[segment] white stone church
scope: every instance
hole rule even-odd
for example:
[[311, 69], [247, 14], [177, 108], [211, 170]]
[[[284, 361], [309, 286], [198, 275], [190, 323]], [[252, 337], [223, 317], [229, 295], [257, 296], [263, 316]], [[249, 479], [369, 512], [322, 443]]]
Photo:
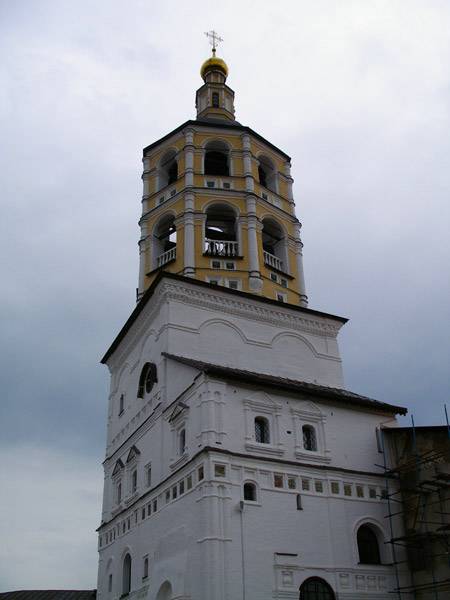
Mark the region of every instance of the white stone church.
[[346, 319], [309, 308], [303, 274], [300, 225], [295, 212], [289, 156], [262, 136], [235, 120], [234, 93], [227, 85], [228, 67], [213, 51], [201, 70], [203, 84], [196, 93], [197, 119], [187, 121], [144, 150], [143, 194], [139, 244], [140, 270], [137, 306], [103, 358], [111, 373], [102, 517], [99, 533], [98, 599], [127, 598], [158, 600], [258, 600], [281, 599], [322, 600], [389, 600], [393, 589], [408, 582], [407, 565], [394, 570], [387, 513], [387, 484], [380, 466], [384, 460], [379, 428], [396, 426], [396, 417], [407, 409], [360, 396], [345, 389], [337, 336]]

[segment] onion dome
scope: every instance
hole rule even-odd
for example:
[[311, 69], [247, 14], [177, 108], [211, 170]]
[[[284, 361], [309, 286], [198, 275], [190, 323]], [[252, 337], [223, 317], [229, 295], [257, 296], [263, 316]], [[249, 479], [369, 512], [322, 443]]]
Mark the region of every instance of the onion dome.
[[202, 65], [200, 71], [201, 76], [204, 80], [209, 71], [217, 70], [221, 71], [226, 78], [228, 75], [228, 68], [224, 60], [215, 56], [215, 52], [213, 50], [213, 56], [207, 59]]

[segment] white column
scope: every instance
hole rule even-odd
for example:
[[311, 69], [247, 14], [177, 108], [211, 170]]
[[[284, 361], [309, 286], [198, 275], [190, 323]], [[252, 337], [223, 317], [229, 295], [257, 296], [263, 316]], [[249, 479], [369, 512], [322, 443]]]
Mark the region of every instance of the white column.
[[293, 194], [293, 180], [291, 176], [291, 166], [290, 162], [286, 161], [284, 166], [285, 174], [287, 181], [287, 197], [290, 203], [294, 205]]
[[183, 273], [185, 276], [192, 277], [195, 275], [195, 238], [194, 215], [194, 192], [186, 192], [185, 197], [184, 226], [184, 269]]
[[298, 284], [300, 296], [300, 305], [306, 307], [308, 304], [308, 298], [306, 294], [306, 290], [304, 273], [303, 264], [303, 256], [302, 252], [303, 244], [301, 240], [300, 233], [301, 225], [299, 222], [296, 227], [296, 256], [297, 266]]
[[248, 243], [249, 265], [249, 285], [251, 292], [260, 293], [262, 289], [262, 280], [260, 275], [257, 234], [258, 219], [256, 213], [256, 198], [252, 195], [248, 195], [246, 199], [247, 211], [247, 235]]
[[184, 134], [185, 136], [185, 187], [192, 187], [194, 184], [194, 131], [191, 129], [186, 129]]
[[254, 192], [254, 183], [251, 165], [251, 152], [250, 137], [247, 133], [242, 136], [243, 159], [244, 169], [244, 173], [246, 184], [246, 191], [250, 192]]
[[147, 220], [143, 219], [140, 221], [141, 231], [141, 235], [140, 239], [138, 243], [139, 251], [139, 271], [138, 292], [137, 299], [138, 301], [144, 292], [146, 272], [147, 254], [147, 248], [148, 226]]

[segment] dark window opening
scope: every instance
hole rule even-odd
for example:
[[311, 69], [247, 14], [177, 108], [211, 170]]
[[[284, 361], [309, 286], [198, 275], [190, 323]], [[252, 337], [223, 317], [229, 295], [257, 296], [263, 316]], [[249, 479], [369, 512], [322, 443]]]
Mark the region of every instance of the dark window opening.
[[212, 95], [212, 106], [216, 108], [219, 107], [219, 93], [217, 92], [213, 92]]
[[317, 443], [315, 431], [314, 427], [305, 424], [302, 428], [303, 442], [303, 446], [305, 450], [312, 451], [317, 451]]
[[256, 486], [254, 483], [248, 482], [244, 484], [244, 500], [248, 501], [252, 501], [255, 502], [257, 498], [256, 493]]
[[229, 176], [228, 152], [225, 147], [221, 148], [222, 144], [217, 148], [213, 147], [209, 149], [206, 149], [205, 156], [205, 166], [204, 171], [206, 175]]
[[263, 417], [255, 417], [255, 438], [256, 442], [260, 443], [269, 444], [270, 442], [270, 435], [269, 424], [267, 419]]
[[265, 170], [259, 164], [258, 169], [259, 182], [264, 186], [267, 187], [267, 176]]
[[157, 383], [157, 369], [155, 363], [145, 363], [142, 369], [139, 381], [138, 391], [137, 398], [144, 398], [145, 393], [150, 393], [155, 383]]
[[357, 541], [359, 557], [359, 562], [363, 564], [381, 564], [381, 560], [379, 546], [377, 537], [372, 528], [368, 525], [363, 525], [358, 529], [357, 536]]
[[335, 595], [331, 587], [325, 581], [317, 577], [313, 577], [308, 579], [304, 582], [300, 588], [300, 600], [335, 600]]
[[130, 555], [126, 553], [123, 563], [123, 569], [122, 590], [122, 594], [129, 594], [131, 587], [131, 569], [132, 563]]

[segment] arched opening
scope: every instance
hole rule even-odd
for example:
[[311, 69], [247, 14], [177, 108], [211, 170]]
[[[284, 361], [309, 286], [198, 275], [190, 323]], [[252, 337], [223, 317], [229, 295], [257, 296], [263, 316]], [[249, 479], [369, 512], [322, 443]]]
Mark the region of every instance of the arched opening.
[[172, 588], [171, 584], [167, 581], [161, 585], [161, 586], [156, 597], [156, 600], [171, 600], [172, 598]]
[[314, 427], [310, 425], [305, 425], [302, 427], [303, 445], [304, 449], [310, 451], [317, 451], [317, 442], [316, 433]]
[[158, 268], [168, 263], [176, 258], [176, 247], [177, 235], [175, 223], [175, 217], [172, 215], [164, 215], [161, 219], [155, 229], [153, 240], [153, 256], [157, 259], [154, 268]]
[[225, 204], [215, 204], [208, 207], [206, 211], [205, 236], [205, 241], [204, 252], [209, 255], [214, 256], [220, 256], [231, 257], [239, 255], [236, 227], [236, 216], [232, 207]]
[[335, 600], [335, 595], [332, 589], [327, 582], [320, 578], [316, 577], [311, 577], [303, 582], [300, 588], [300, 600]]
[[357, 534], [357, 539], [359, 562], [363, 564], [381, 564], [381, 560], [380, 549], [377, 535], [372, 526], [368, 524], [364, 524], [359, 527]]
[[176, 158], [176, 154], [175, 150], [169, 150], [163, 157], [160, 162], [159, 171], [159, 188], [160, 190], [174, 182], [178, 179], [178, 164]]
[[154, 385], [157, 381], [157, 369], [155, 363], [145, 363], [141, 371], [138, 388], [138, 392], [137, 397], [142, 399], [146, 393], [150, 393]]
[[269, 423], [266, 417], [256, 417], [254, 422], [255, 428], [255, 441], [259, 443], [268, 444], [270, 443], [270, 432]]
[[130, 554], [127, 553], [124, 558], [123, 563], [122, 587], [122, 594], [129, 594], [131, 587], [131, 574], [132, 562]]
[[286, 238], [283, 230], [279, 224], [274, 220], [269, 218], [263, 219], [262, 243], [263, 247], [264, 261], [266, 265], [281, 271], [287, 271], [287, 249]]
[[230, 172], [229, 163], [229, 152], [228, 148], [224, 142], [216, 141], [208, 143], [205, 148], [204, 169], [205, 175], [224, 176], [229, 176]]
[[273, 162], [269, 158], [265, 156], [261, 156], [259, 159], [258, 172], [259, 181], [261, 185], [274, 192], [277, 192], [276, 179], [277, 174]]
[[145, 557], [144, 559], [143, 572], [143, 579], [147, 579], [149, 574], [149, 561], [148, 557]]
[[256, 502], [257, 498], [257, 493], [256, 484], [252, 482], [245, 482], [243, 488], [243, 493], [245, 502], [246, 501]]
[[219, 93], [217, 92], [213, 92], [212, 95], [212, 106], [216, 108], [219, 107]]

